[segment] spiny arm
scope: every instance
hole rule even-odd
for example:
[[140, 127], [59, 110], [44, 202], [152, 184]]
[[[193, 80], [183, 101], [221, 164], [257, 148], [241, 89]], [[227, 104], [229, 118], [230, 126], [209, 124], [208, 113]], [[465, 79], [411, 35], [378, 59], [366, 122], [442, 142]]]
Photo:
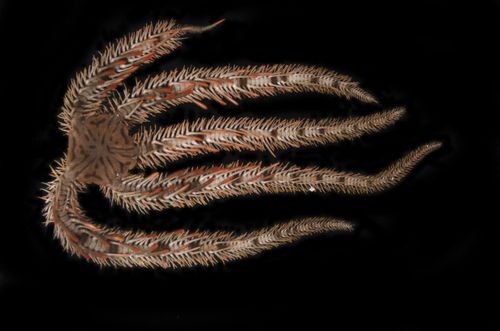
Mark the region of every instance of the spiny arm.
[[45, 200], [46, 206], [44, 210], [47, 225], [53, 224], [55, 233], [55, 237], [59, 240], [66, 251], [102, 266], [162, 268], [171, 268], [214, 265], [240, 259], [317, 234], [328, 232], [343, 232], [352, 231], [352, 225], [342, 220], [322, 217], [299, 219], [261, 229], [239, 234], [227, 231], [191, 231], [181, 230], [169, 232], [160, 232], [126, 231], [96, 224], [86, 217], [80, 207], [77, 196], [82, 188], [65, 180], [63, 163], [54, 173], [54, 179], [47, 185]]
[[319, 120], [295, 119], [297, 120], [238, 118], [220, 118], [202, 119], [195, 122], [184, 122], [157, 130], [153, 129], [143, 130], [133, 137], [139, 148], [138, 166], [142, 168], [152, 168], [182, 159], [202, 154], [212, 153], [231, 150], [240, 151], [268, 151], [272, 154], [279, 150], [332, 143], [357, 137], [379, 131], [395, 122], [404, 115], [405, 109], [397, 107], [389, 111], [369, 115], [339, 120], [331, 118]]
[[336, 192], [346, 194], [369, 194], [384, 191], [400, 183], [415, 166], [427, 155], [440, 147], [441, 143], [433, 142], [414, 149], [380, 172], [372, 175], [353, 173], [315, 167], [302, 168], [279, 163], [266, 166], [257, 163], [245, 164], [233, 164], [217, 167], [202, 167], [191, 169], [183, 169], [168, 175], [162, 175], [156, 172], [145, 178], [138, 175], [133, 175], [126, 178], [120, 183], [115, 185], [102, 187], [106, 196], [127, 209], [145, 213], [151, 210], [161, 210], [169, 208], [191, 207], [197, 205], [204, 205], [214, 200], [237, 196], [256, 194], [315, 191], [324, 192]]
[[316, 92], [344, 97], [348, 99], [354, 98], [364, 102], [376, 103], [375, 98], [360, 88], [358, 83], [347, 76], [339, 74], [324, 68], [301, 65], [267, 65], [263, 66], [249, 66], [245, 67], [229, 66], [213, 68], [185, 68], [179, 71], [166, 72], [137, 83], [133, 90], [125, 90], [120, 98], [113, 100], [114, 107], [135, 125], [147, 121], [149, 116], [178, 105], [188, 103], [194, 103], [206, 110], [205, 100], [212, 100], [224, 105], [231, 103], [237, 105], [237, 100], [244, 98], [256, 98], [284, 93]]
[[62, 128], [64, 132], [68, 132], [71, 119], [74, 113], [89, 114], [95, 113], [101, 106], [106, 97], [112, 92], [128, 77], [143, 65], [151, 62], [160, 57], [168, 54], [180, 46], [182, 38], [191, 33], [199, 33], [210, 29], [223, 21], [217, 22], [207, 27], [185, 26], [178, 26], [173, 19], [155, 23], [151, 23], [136, 31], [108, 45], [103, 52], [93, 59], [92, 63], [77, 74], [71, 82], [68, 90], [65, 95], [60, 117], [62, 121]]

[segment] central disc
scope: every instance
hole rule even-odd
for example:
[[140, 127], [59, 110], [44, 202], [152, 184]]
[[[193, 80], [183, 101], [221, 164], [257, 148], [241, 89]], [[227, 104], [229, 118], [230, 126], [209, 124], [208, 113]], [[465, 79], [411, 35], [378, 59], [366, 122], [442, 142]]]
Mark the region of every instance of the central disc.
[[75, 179], [88, 184], [109, 185], [116, 179], [127, 175], [128, 171], [136, 165], [137, 149], [136, 145], [129, 134], [129, 129], [127, 125], [120, 117], [107, 114], [100, 114], [87, 117], [78, 117], [73, 120], [71, 132], [69, 136], [68, 159], [68, 174]]

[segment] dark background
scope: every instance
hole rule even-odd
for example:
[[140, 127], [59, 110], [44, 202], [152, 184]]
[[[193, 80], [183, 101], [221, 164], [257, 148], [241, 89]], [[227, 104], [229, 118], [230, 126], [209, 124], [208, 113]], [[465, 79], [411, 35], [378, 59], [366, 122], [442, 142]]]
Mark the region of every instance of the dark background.
[[[498, 246], [499, 149], [498, 144], [499, 78], [500, 8], [499, 2], [413, 1], [386, 2], [372, 1], [279, 3], [166, 1], [162, 2], [41, 2], [1, 1], [0, 6], [2, 150], [1, 163], [3, 212], [0, 218], [0, 329], [18, 329], [24, 324], [72, 329], [119, 328], [127, 330], [224, 328], [273, 330], [302, 324], [311, 329], [383, 329], [406, 330], [465, 327], [474, 330], [498, 328], [499, 297]], [[208, 24], [225, 17], [228, 21], [215, 30], [186, 40], [182, 49], [140, 72], [144, 74], [189, 64], [209, 66], [225, 64], [300, 63], [326, 66], [356, 78], [380, 99], [383, 106], [407, 105], [409, 115], [386, 132], [338, 145], [278, 153], [277, 159], [302, 165], [316, 164], [354, 171], [375, 172], [418, 144], [437, 139], [445, 143], [444, 148], [428, 157], [399, 188], [376, 196], [346, 197], [333, 194], [304, 194], [232, 199], [201, 208], [173, 210], [141, 218], [110, 206], [94, 187], [81, 200], [87, 211], [98, 222], [133, 228], [167, 230], [181, 227], [243, 231], [299, 216], [326, 215], [339, 216], [353, 221], [358, 227], [353, 235], [328, 235], [308, 240], [240, 262], [214, 267], [175, 271], [102, 269], [67, 255], [52, 237], [52, 228], [42, 227], [41, 183], [49, 179], [49, 165], [65, 151], [67, 142], [57, 127], [57, 116], [67, 84], [75, 72], [87, 65], [93, 53], [112, 40], [152, 20], [172, 17], [185, 24]], [[243, 102], [238, 111], [211, 103], [209, 112], [187, 105], [159, 118], [160, 125], [207, 115], [309, 117], [344, 116], [369, 113], [383, 108], [317, 95], [296, 95]], [[264, 153], [224, 154], [196, 159], [196, 163], [225, 162], [236, 159], [274, 161]], [[194, 164], [188, 161], [175, 167]]]

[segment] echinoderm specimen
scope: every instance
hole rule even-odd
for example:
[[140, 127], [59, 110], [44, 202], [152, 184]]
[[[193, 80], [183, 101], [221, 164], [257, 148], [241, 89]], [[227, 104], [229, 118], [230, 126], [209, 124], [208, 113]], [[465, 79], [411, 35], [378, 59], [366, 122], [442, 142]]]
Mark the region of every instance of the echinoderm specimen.
[[[228, 231], [194, 231], [152, 232], [125, 230], [92, 222], [81, 209], [77, 196], [90, 184], [98, 184], [108, 199], [129, 211], [142, 213], [207, 204], [212, 201], [229, 197], [290, 192], [335, 192], [345, 194], [368, 194], [384, 191], [396, 185], [427, 155], [441, 146], [438, 141], [425, 144], [411, 151], [378, 173], [370, 174], [342, 172], [332, 168], [300, 167], [277, 162], [270, 164], [240, 162], [215, 166], [203, 166], [162, 173], [153, 170], [193, 156], [224, 151], [265, 151], [272, 153], [280, 150], [340, 142], [376, 132], [393, 124], [404, 115], [404, 108], [399, 107], [363, 116], [339, 119], [327, 118], [321, 120], [237, 117], [215, 117], [181, 122], [157, 129], [144, 126], [155, 114], [168, 111], [181, 104], [193, 103], [205, 109], [207, 100], [236, 106], [239, 99], [271, 96], [283, 93], [313, 92], [358, 100], [365, 103], [377, 103], [376, 99], [349, 77], [324, 68], [302, 65], [225, 66], [210, 68], [188, 67], [152, 76], [128, 88], [121, 83], [142, 66], [174, 51], [187, 36], [212, 29], [222, 21], [203, 27], [177, 25], [172, 19], [150, 24], [112, 43], [72, 80], [64, 99], [59, 119], [62, 130], [68, 138], [68, 151], [53, 170], [53, 178], [46, 186], [44, 199], [46, 224], [53, 225], [55, 235], [66, 251], [102, 266], [173, 268], [215, 264], [243, 258], [311, 235], [333, 231], [352, 231], [352, 224], [343, 220], [327, 217], [303, 218], [240, 234]], [[152, 170], [146, 177], [143, 170]], [[130, 130], [139, 127], [135, 134]]]

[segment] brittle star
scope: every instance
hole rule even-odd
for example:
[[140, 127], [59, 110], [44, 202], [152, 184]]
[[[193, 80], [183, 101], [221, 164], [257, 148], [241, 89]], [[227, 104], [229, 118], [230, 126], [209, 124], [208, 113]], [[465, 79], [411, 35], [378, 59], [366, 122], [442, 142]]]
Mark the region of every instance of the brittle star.
[[[425, 156], [440, 147], [439, 141], [425, 144], [409, 152], [391, 165], [375, 174], [350, 173], [327, 168], [294, 166], [277, 162], [270, 164], [240, 162], [215, 166], [195, 167], [168, 173], [153, 172], [149, 175], [130, 172], [157, 168], [197, 155], [227, 151], [266, 151], [272, 153], [280, 150], [333, 143], [352, 139], [381, 130], [393, 124], [404, 115], [405, 109], [400, 107], [364, 116], [339, 119], [331, 118], [321, 119], [235, 118], [219, 117], [187, 121], [162, 128], [146, 128], [142, 126], [154, 115], [182, 104], [193, 103], [206, 109], [204, 102], [212, 100], [224, 105], [230, 103], [236, 106], [239, 99], [272, 96], [282, 93], [314, 92], [357, 100], [366, 103], [377, 103], [376, 99], [349, 77], [324, 68], [302, 65], [225, 66], [213, 68], [187, 68], [165, 72], [136, 83], [132, 89], [121, 84], [142, 66], [174, 51], [186, 36], [210, 30], [223, 21], [204, 27], [178, 25], [172, 20], [150, 24], [112, 43], [72, 80], [66, 93], [59, 118], [62, 130], [68, 137], [68, 153], [59, 161], [45, 190], [45, 224], [53, 224], [55, 236], [67, 252], [104, 266], [173, 268], [215, 264], [243, 258], [318, 233], [353, 230], [351, 222], [329, 217], [312, 217], [299, 219], [239, 234], [229, 231], [191, 231], [153, 232], [125, 230], [92, 222], [81, 210], [77, 195], [89, 184], [98, 184], [108, 199], [129, 211], [142, 213], [207, 204], [211, 201], [229, 197], [290, 192], [336, 192], [346, 194], [369, 194], [384, 191], [398, 184]], [[137, 133], [131, 133], [131, 128], [141, 126]]]

